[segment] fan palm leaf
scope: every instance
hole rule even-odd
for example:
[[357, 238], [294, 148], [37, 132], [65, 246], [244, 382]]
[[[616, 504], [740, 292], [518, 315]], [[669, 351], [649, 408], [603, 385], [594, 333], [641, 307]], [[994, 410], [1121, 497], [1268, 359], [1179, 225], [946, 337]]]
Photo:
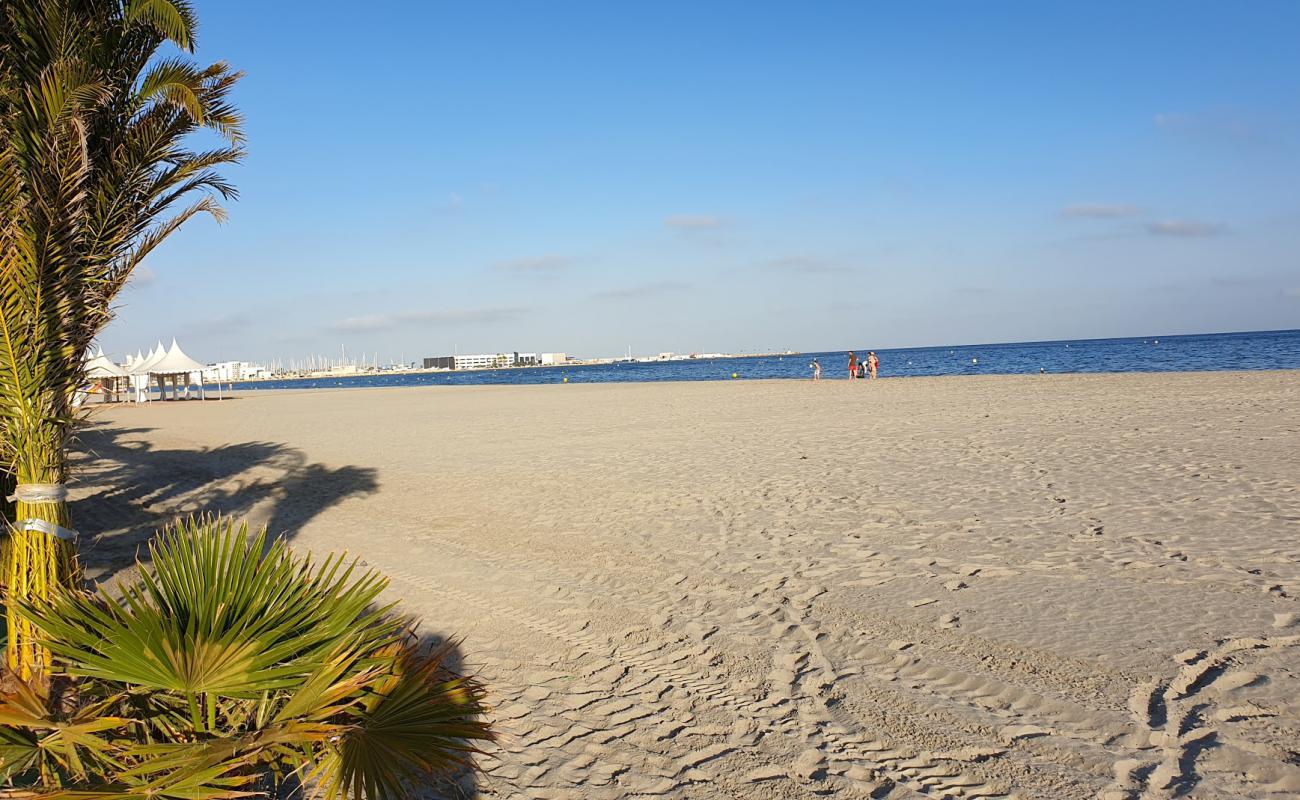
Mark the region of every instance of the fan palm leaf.
[[324, 800], [342, 800], [346, 798], [404, 798], [408, 787], [428, 778], [470, 765], [470, 756], [478, 751], [472, 742], [488, 738], [479, 716], [484, 705], [483, 688], [475, 679], [451, 674], [445, 662], [455, 643], [450, 641], [430, 652], [422, 652], [408, 643], [394, 648], [389, 668], [364, 699], [354, 721], [339, 740], [331, 743], [309, 777]]
[[224, 519], [202, 518], [171, 525], [153, 544], [138, 578], [114, 592], [95, 595], [72, 589], [58, 589], [51, 598], [18, 602], [19, 613], [42, 632], [41, 644], [53, 654], [64, 697], [76, 697], [74, 712], [61, 711], [43, 681], [12, 681], [16, 688], [0, 696], [0, 772], [25, 777], [61, 797], [72, 787], [98, 797], [144, 797], [201, 800], [242, 796], [293, 776], [325, 798], [383, 800], [403, 798], [423, 779], [469, 763], [476, 743], [490, 738], [481, 683], [447, 668], [454, 642], [429, 650], [420, 647], [407, 622], [377, 602], [386, 581], [352, 561], [330, 556], [319, 562]]
[[46, 645], [70, 675], [110, 679], [150, 689], [174, 691], [191, 698], [206, 694], [253, 698], [260, 692], [293, 687], [333, 656], [339, 640], [349, 640], [357, 653], [374, 650], [402, 627], [387, 613], [389, 609], [372, 607], [388, 582], [372, 571], [359, 571], [357, 562], [331, 556], [317, 566], [310, 557], [296, 558], [281, 539], [268, 545], [265, 532], [250, 536], [246, 524], [236, 528], [231, 520], [192, 519], [180, 524], [149, 544], [152, 568], [114, 597], [97, 597], [75, 592], [61, 593], [48, 603], [17, 601], [25, 616], [47, 634]]

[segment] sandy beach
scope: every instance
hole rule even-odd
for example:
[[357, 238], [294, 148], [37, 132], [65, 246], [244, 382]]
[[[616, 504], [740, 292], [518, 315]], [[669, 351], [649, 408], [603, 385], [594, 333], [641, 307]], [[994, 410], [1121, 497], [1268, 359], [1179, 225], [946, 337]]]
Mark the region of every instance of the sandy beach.
[[1263, 373], [923, 378], [866, 383], [793, 381], [423, 388], [248, 393], [228, 402], [159, 403], [98, 409], [80, 439], [73, 511], [89, 575], [104, 581], [122, 573], [152, 530], [177, 514], [201, 510], [244, 515], [312, 551], [348, 550], [392, 578], [390, 596], [423, 618], [425, 635], [462, 637], [461, 659], [490, 683], [502, 741], [460, 785], [470, 796], [548, 798], [801, 798], [822, 797], [1227, 798], [1300, 795], [1300, 373]]

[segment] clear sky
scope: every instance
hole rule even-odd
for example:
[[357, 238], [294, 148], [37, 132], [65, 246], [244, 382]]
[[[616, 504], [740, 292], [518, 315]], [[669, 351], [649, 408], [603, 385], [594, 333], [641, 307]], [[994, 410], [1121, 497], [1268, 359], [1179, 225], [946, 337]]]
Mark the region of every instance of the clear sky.
[[173, 335], [199, 360], [300, 358], [310, 353], [379, 353], [380, 362], [459, 352], [560, 351], [577, 354], [834, 349], [1300, 327], [1300, 3], [1292, 2], [643, 2], [372, 2], [199, 0], [201, 59], [223, 59], [248, 72], [235, 97], [248, 117], [249, 158], [228, 173], [243, 191], [224, 226], [197, 220], [166, 244], [125, 292], [102, 345], [119, 356]]

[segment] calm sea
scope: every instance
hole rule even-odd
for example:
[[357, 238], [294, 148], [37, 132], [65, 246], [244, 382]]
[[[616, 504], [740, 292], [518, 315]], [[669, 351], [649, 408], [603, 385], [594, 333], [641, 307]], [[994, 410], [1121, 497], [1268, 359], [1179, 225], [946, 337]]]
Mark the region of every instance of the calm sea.
[[[1300, 369], [1300, 330], [1284, 331], [971, 345], [877, 350], [881, 377], [1046, 373], [1198, 371]], [[811, 375], [810, 363], [815, 357], [822, 365], [824, 379], [840, 379], [846, 377], [847, 350], [793, 355], [645, 363], [507, 369], [442, 373], [386, 374], [349, 377], [263, 381], [234, 384], [236, 389], [255, 390], [392, 386], [561, 383], [566, 377], [573, 383], [728, 380], [734, 374], [740, 379], [808, 379]], [[856, 348], [863, 355], [870, 344]]]

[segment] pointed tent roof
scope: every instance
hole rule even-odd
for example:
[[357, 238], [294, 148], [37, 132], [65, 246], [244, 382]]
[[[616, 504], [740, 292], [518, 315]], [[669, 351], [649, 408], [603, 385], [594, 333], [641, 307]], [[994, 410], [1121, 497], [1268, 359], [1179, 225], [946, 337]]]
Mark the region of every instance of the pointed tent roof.
[[174, 338], [170, 349], [163, 353], [161, 357], [147, 365], [147, 370], [154, 374], [170, 374], [200, 372], [205, 369], [205, 365], [198, 362], [191, 358], [182, 351]]
[[166, 352], [159, 340], [155, 348], [151, 349], [148, 355], [139, 361], [135, 362], [131, 370], [132, 374], [146, 374], [154, 371], [151, 367], [166, 355]]
[[107, 358], [102, 352], [86, 361], [86, 376], [93, 379], [113, 377], [127, 377], [130, 373]]

